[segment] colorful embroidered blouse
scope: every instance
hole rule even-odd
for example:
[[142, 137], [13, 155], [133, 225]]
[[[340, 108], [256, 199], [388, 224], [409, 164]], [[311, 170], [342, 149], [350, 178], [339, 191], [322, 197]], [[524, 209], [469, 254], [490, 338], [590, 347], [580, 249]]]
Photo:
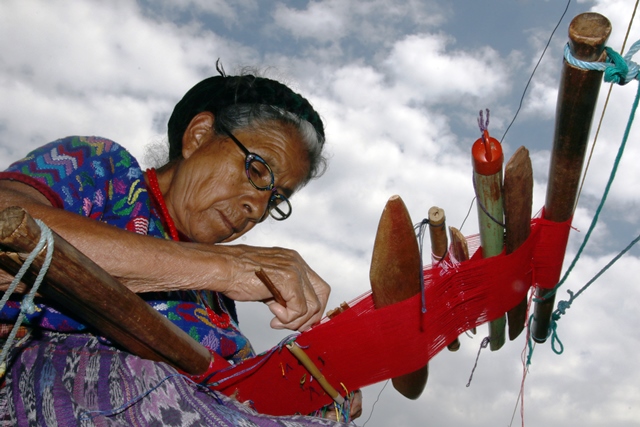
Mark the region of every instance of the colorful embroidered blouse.
[[[23, 159], [14, 163], [4, 172], [0, 172], [0, 179], [9, 179], [26, 183], [41, 192], [56, 207], [139, 234], [169, 239], [161, 218], [148, 194], [142, 171], [134, 157], [125, 149], [113, 141], [97, 137], [82, 137], [74, 136], [55, 141], [33, 151]], [[226, 358], [235, 362], [254, 355], [249, 341], [238, 331], [236, 320], [221, 325], [217, 311], [226, 319], [230, 310], [235, 318], [235, 310], [226, 306], [224, 299], [214, 292], [199, 296], [190, 292], [141, 294], [154, 308], [202, 344]], [[37, 312], [27, 318], [28, 325], [66, 332], [81, 331], [87, 328], [71, 317], [41, 303]], [[20, 309], [20, 302], [10, 300], [0, 313], [0, 322], [10, 322], [16, 319]], [[215, 309], [216, 313], [204, 301], [208, 301]]]

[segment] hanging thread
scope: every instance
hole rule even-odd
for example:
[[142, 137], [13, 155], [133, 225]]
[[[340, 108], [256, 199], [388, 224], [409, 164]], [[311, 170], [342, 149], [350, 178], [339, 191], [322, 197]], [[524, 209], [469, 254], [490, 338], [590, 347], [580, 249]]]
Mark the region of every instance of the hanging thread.
[[468, 382], [465, 387], [469, 387], [471, 383], [474, 373], [477, 367], [481, 351], [486, 348], [489, 344], [490, 343], [490, 339], [487, 335], [482, 341], [480, 345], [472, 371]]
[[423, 272], [424, 271], [423, 256], [423, 249], [424, 239], [426, 232], [427, 228], [429, 225], [429, 220], [426, 218], [414, 226], [414, 229], [417, 230], [417, 237], [419, 249], [420, 266], [419, 277], [421, 289], [421, 310], [422, 314], [427, 313], [426, 305], [426, 301]]

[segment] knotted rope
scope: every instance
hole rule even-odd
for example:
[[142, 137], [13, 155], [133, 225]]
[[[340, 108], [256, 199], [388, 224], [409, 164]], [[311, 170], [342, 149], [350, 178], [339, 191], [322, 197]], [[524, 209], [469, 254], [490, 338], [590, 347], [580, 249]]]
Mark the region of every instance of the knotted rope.
[[42, 221], [35, 219], [41, 231], [39, 241], [15, 276], [9, 287], [0, 300], [0, 312], [12, 294], [16, 289], [22, 278], [29, 268], [34, 260], [40, 253], [45, 246], [47, 250], [43, 264], [31, 289], [23, 298], [20, 311], [15, 323], [0, 353], [0, 379], [5, 374], [7, 365], [6, 361], [8, 353], [13, 345], [18, 331], [26, 315], [32, 314], [39, 309], [34, 305], [34, 298], [38, 290], [51, 263], [54, 250], [54, 240], [52, 232]]
[[625, 85], [632, 80], [639, 79], [638, 75], [640, 68], [637, 63], [633, 62], [631, 59], [636, 52], [640, 49], [640, 40], [633, 44], [627, 53], [623, 57], [618, 53], [609, 47], [604, 47], [608, 58], [607, 62], [589, 62], [579, 60], [572, 56], [568, 43], [565, 47], [564, 52], [564, 56], [568, 63], [572, 66], [586, 70], [604, 71], [604, 81], [621, 85]]

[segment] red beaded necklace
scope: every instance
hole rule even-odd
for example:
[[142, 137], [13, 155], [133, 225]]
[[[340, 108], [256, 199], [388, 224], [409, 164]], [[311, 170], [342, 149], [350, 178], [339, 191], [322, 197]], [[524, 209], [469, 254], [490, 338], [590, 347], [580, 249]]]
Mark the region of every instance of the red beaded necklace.
[[[150, 168], [146, 170], [147, 177], [149, 184], [150, 193], [156, 205], [160, 210], [161, 219], [163, 223], [167, 228], [170, 236], [172, 240], [176, 241], [180, 240], [179, 234], [174, 222], [169, 213], [163, 196], [160, 190], [156, 172], [154, 168]], [[205, 308], [209, 318], [215, 325], [223, 329], [229, 327], [231, 322], [229, 314], [225, 313], [219, 314], [212, 310], [204, 297], [200, 293], [194, 292], [197, 299]], [[219, 305], [222, 305], [219, 300], [217, 293], [216, 294]]]
[[163, 223], [168, 229], [169, 234], [172, 240], [176, 241], [180, 240], [176, 226], [168, 211], [164, 198], [160, 190], [156, 172], [154, 168], [146, 169], [146, 172], [152, 197], [160, 209]]

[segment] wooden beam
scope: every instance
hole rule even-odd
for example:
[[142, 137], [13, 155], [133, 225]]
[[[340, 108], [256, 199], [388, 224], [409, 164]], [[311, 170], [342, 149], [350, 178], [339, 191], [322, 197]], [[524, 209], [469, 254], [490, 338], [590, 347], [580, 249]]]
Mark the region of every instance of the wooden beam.
[[[206, 372], [212, 359], [209, 351], [155, 310], [137, 295], [115, 279], [61, 237], [54, 232], [54, 253], [53, 260], [38, 293], [48, 300], [52, 306], [64, 313], [72, 313], [73, 317], [86, 324], [126, 350], [143, 358], [167, 363], [187, 373], [196, 375]], [[17, 207], [10, 207], [0, 213], [0, 250], [17, 253], [23, 261], [35, 247], [40, 238], [40, 228], [27, 212]], [[22, 264], [13, 256], [0, 256], [0, 267], [12, 275], [16, 274]], [[23, 281], [31, 287], [44, 260], [44, 250], [34, 261]]]
[[[564, 60], [558, 95], [554, 139], [549, 174], [549, 181], [546, 194], [544, 218], [556, 222], [565, 222], [573, 216], [579, 183], [583, 166], [590, 129], [602, 79], [603, 72], [584, 70], [571, 66]], [[569, 27], [569, 45], [573, 56], [577, 59], [591, 62], [604, 60], [606, 55], [604, 51], [605, 44], [611, 32], [611, 25], [607, 18], [597, 13], [585, 13], [575, 17]], [[543, 301], [535, 303], [531, 331], [532, 338], [539, 343], [546, 342], [556, 295], [550, 295], [549, 290], [538, 288], [535, 296]]]

